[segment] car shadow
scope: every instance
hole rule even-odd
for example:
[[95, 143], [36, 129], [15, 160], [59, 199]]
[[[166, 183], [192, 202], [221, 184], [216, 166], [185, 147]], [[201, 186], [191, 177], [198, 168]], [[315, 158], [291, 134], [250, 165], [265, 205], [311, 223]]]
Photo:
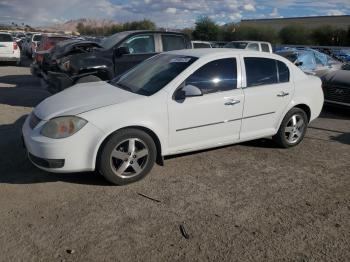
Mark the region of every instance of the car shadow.
[[25, 120], [26, 116], [23, 116], [14, 123], [10, 124], [0, 125], [0, 183], [9, 184], [29, 184], [53, 182], [62, 182], [79, 184], [90, 185], [109, 186], [110, 184], [97, 172], [68, 173], [64, 174], [50, 173], [39, 169], [30, 163], [28, 159], [21, 140], [21, 128]]
[[0, 76], [0, 104], [5, 104], [13, 106], [31, 107], [35, 106], [50, 95], [50, 93], [41, 87], [40, 79], [37, 78], [30, 75], [7, 75], [5, 76]]

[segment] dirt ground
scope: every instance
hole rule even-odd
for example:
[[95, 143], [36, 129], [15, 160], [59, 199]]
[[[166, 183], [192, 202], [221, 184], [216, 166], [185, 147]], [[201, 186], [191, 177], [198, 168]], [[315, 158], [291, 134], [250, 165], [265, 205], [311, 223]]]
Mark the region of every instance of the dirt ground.
[[[217, 149], [169, 158], [165, 162], [165, 167], [156, 166], [149, 176], [137, 183], [122, 187], [112, 186], [96, 173], [62, 174], [51, 174], [35, 168], [26, 158], [21, 146], [20, 131], [25, 115], [49, 94], [40, 86], [39, 79], [30, 76], [29, 67], [15, 67], [1, 64], [0, 72], [0, 261], [215, 261], [350, 261], [350, 112], [343, 109], [326, 108], [321, 117], [312, 123], [302, 144], [292, 149], [279, 149], [269, 139], [265, 139]], [[180, 230], [180, 225], [184, 226], [189, 238], [185, 239]], [[144, 197], [140, 193], [160, 201], [154, 201]]]

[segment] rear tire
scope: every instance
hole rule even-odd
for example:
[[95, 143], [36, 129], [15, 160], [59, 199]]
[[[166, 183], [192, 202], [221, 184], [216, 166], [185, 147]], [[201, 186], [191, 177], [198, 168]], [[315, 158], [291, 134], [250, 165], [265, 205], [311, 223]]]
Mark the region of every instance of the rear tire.
[[76, 83], [77, 84], [84, 83], [93, 82], [97, 82], [102, 80], [98, 77], [93, 75], [89, 75], [84, 77], [83, 77], [77, 80]]
[[308, 123], [308, 118], [306, 114], [302, 109], [298, 108], [292, 108], [285, 116], [276, 135], [272, 139], [280, 146], [284, 148], [289, 148], [298, 145], [303, 139], [305, 135], [307, 129]]
[[146, 176], [151, 170], [155, 162], [157, 153], [156, 145], [151, 137], [146, 133], [140, 130], [131, 128], [121, 130], [112, 135], [103, 146], [100, 157], [98, 161], [98, 167], [99, 171], [107, 180], [116, 185], [123, 185], [138, 181]]

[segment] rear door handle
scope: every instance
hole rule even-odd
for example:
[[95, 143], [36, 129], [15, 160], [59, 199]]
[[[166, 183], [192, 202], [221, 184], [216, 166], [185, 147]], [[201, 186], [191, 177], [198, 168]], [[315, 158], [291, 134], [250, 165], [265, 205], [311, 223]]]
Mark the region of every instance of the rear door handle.
[[278, 94], [276, 95], [279, 97], [284, 97], [289, 95], [289, 93], [287, 92], [281, 91], [283, 92], [281, 92]]
[[231, 99], [233, 100], [231, 100], [227, 102], [226, 101], [224, 105], [227, 106], [232, 106], [236, 104], [240, 103], [240, 100]]

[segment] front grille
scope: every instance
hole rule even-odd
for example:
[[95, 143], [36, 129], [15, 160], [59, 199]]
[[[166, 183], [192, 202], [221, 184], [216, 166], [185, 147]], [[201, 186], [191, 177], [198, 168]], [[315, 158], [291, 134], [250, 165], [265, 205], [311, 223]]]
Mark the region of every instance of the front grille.
[[30, 128], [33, 129], [40, 123], [41, 119], [37, 117], [33, 112], [30, 116], [29, 123]]
[[344, 103], [350, 103], [350, 88], [345, 88], [340, 86], [332, 85], [325, 85], [323, 88], [325, 100], [327, 100]]

